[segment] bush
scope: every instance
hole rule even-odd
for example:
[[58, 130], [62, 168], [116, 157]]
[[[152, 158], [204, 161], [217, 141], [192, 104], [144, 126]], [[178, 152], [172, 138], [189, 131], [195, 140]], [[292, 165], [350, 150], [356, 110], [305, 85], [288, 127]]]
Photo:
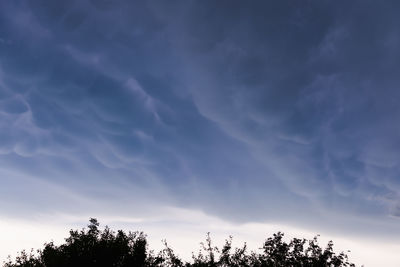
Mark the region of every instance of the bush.
[[284, 233], [278, 232], [264, 242], [260, 252], [248, 251], [246, 244], [239, 248], [232, 248], [232, 236], [227, 240], [222, 248], [214, 247], [208, 232], [205, 243], [201, 243], [201, 248], [197, 255], [193, 254], [191, 262], [185, 262], [175, 255], [173, 251], [164, 240], [164, 249], [156, 254], [148, 249], [146, 235], [141, 232], [125, 232], [121, 230], [114, 232], [106, 226], [104, 230], [100, 230], [98, 220], [91, 218], [87, 229], [77, 230], [71, 230], [70, 235], [61, 246], [57, 246], [52, 242], [45, 244], [43, 249], [36, 252], [29, 252], [23, 251], [14, 259], [4, 263], [4, 267], [73, 267], [77, 266], [94, 267], [106, 266], [121, 267], [157, 267], [161, 266], [174, 267], [276, 267], [282, 266], [303, 267], [332, 267], [355, 266], [348, 262], [348, 257], [343, 252], [337, 255], [333, 251], [333, 243], [329, 242], [324, 250], [319, 246], [316, 237], [311, 240], [293, 238], [288, 244], [283, 239]]

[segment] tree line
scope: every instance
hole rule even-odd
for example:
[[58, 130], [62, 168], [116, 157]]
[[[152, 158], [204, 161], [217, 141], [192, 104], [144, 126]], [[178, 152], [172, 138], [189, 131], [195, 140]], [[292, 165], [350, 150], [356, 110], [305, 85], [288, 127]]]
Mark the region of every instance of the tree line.
[[63, 244], [57, 246], [53, 242], [45, 243], [43, 249], [27, 252], [22, 250], [15, 259], [8, 258], [3, 267], [73, 267], [77, 266], [94, 267], [192, 267], [314, 267], [333, 267], [356, 266], [348, 261], [348, 256], [343, 252], [336, 254], [333, 250], [333, 244], [331, 240], [323, 249], [318, 243], [317, 237], [311, 240], [294, 238], [289, 243], [283, 240], [284, 234], [279, 232], [266, 239], [258, 251], [249, 251], [245, 243], [242, 247], [232, 247], [232, 237], [228, 238], [222, 247], [214, 246], [208, 233], [205, 242], [201, 243], [200, 250], [196, 253], [192, 253], [192, 261], [185, 261], [178, 257], [170, 246], [164, 241], [164, 248], [157, 253], [148, 249], [148, 244], [146, 236], [143, 232], [125, 232], [121, 230], [114, 231], [107, 227], [100, 229], [97, 219], [91, 218], [87, 227], [80, 230], [70, 230], [69, 235]]

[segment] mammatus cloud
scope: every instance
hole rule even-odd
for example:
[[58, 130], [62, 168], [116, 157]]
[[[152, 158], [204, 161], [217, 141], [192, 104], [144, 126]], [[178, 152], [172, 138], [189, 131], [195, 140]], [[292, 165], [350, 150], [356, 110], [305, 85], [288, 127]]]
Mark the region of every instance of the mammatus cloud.
[[136, 213], [140, 215], [162, 204], [203, 211], [236, 223], [261, 222], [287, 223], [333, 231], [367, 233], [398, 238], [399, 172], [398, 126], [393, 120], [399, 115], [398, 40], [398, 19], [394, 7], [358, 2], [350, 4], [327, 2], [302, 4], [278, 2], [249, 5], [237, 2], [192, 2], [164, 4], [153, 2], [143, 4], [101, 1], [71, 1], [61, 4], [48, 1], [9, 1], [1, 3], [0, 45], [0, 165], [3, 193], [1, 198], [4, 216], [31, 216], [38, 212], [49, 213], [62, 210], [69, 213], [80, 213], [92, 210], [101, 202], [101, 210], [113, 215]]
[[[397, 190], [395, 185], [398, 179], [388, 173], [397, 173], [397, 150], [394, 145], [398, 139], [393, 133], [397, 132], [397, 127], [389, 117], [398, 115], [398, 109], [392, 100], [398, 98], [398, 93], [392, 89], [400, 83], [387, 62], [391, 54], [384, 53], [387, 42], [371, 42], [365, 45], [364, 40], [391, 39], [397, 27], [386, 19], [382, 24], [375, 23], [386, 10], [380, 9], [365, 21], [370, 11], [358, 13], [358, 20], [340, 14], [326, 6], [315, 5], [280, 10], [279, 16], [256, 16], [257, 10], [249, 8], [238, 14], [234, 10], [214, 11], [211, 19], [183, 24], [181, 36], [189, 35], [199, 25], [207, 30], [187, 39], [181, 39], [178, 45], [185, 65], [188, 86], [192, 89], [195, 103], [202, 115], [217, 123], [225, 133], [247, 145], [258, 160], [293, 192], [306, 197], [317, 204], [326, 203], [332, 208], [345, 209], [347, 204], [339, 203], [344, 199], [352, 203], [350, 210], [364, 210], [366, 205], [371, 213], [381, 208], [382, 202], [375, 207], [369, 201], [373, 195], [385, 195]], [[371, 164], [378, 164], [381, 168], [376, 181], [371, 176]], [[227, 15], [220, 24], [218, 15]], [[243, 33], [247, 37], [258, 38], [256, 43], [250, 38], [242, 38]], [[383, 214], [390, 212], [390, 208], [384, 209]], [[320, 24], [312, 23], [317, 17]], [[370, 56], [381, 53], [382, 57]], [[246, 27], [246, 31], [240, 31], [241, 27]], [[367, 31], [366, 24], [372, 26]]]

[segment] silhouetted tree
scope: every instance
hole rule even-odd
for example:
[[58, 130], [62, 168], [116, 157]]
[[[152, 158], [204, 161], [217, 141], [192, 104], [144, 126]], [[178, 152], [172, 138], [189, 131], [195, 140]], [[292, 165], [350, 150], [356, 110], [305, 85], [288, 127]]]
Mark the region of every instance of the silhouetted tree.
[[146, 236], [143, 232], [125, 232], [121, 230], [114, 232], [106, 226], [104, 230], [100, 230], [98, 220], [91, 218], [87, 229], [77, 230], [71, 230], [64, 244], [57, 246], [52, 242], [45, 244], [43, 250], [27, 252], [23, 251], [14, 259], [4, 263], [4, 267], [73, 267], [77, 266], [94, 267], [104, 266], [117, 267], [213, 267], [281, 267], [285, 266], [298, 267], [336, 267], [355, 266], [348, 262], [348, 257], [343, 252], [337, 255], [333, 251], [333, 244], [331, 240], [323, 250], [318, 244], [317, 237], [309, 241], [295, 238], [288, 243], [283, 240], [284, 234], [280, 232], [275, 234], [264, 242], [260, 253], [253, 251], [248, 253], [246, 244], [239, 248], [232, 248], [232, 237], [228, 238], [221, 249], [213, 245], [210, 234], [207, 234], [205, 243], [201, 243], [200, 251], [196, 254], [192, 253], [192, 262], [183, 262], [173, 251], [164, 239], [164, 249], [155, 255], [153, 251], [149, 251]]

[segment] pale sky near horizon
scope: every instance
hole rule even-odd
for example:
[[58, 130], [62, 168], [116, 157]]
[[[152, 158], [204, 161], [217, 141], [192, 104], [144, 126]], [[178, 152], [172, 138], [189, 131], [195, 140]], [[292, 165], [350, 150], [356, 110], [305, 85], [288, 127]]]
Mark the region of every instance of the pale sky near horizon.
[[[322, 234], [328, 239], [336, 239], [355, 253], [356, 261], [366, 266], [395, 265], [400, 262], [397, 251], [400, 235], [400, 131], [398, 120], [400, 113], [400, 25], [398, 1], [129, 1], [95, 0], [91, 1], [3, 0], [0, 4], [0, 226], [0, 250], [6, 246], [1, 236], [19, 235], [19, 243], [36, 244], [37, 233], [62, 235], [64, 229], [74, 226], [84, 226], [88, 217], [96, 217], [105, 223], [120, 222], [119, 227], [142, 227], [152, 231], [158, 239], [166, 229], [178, 229], [183, 224], [193, 243], [214, 225], [221, 236], [232, 230], [243, 240], [282, 227], [298, 235]], [[16, 225], [37, 230], [18, 232]], [[370, 251], [375, 251], [377, 259], [372, 259]]]

